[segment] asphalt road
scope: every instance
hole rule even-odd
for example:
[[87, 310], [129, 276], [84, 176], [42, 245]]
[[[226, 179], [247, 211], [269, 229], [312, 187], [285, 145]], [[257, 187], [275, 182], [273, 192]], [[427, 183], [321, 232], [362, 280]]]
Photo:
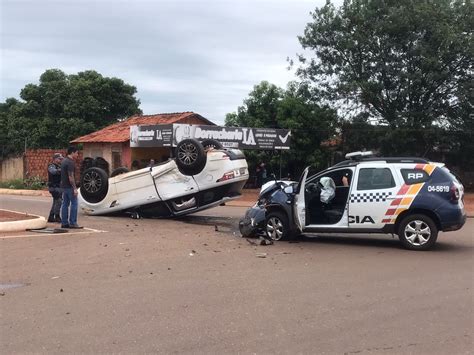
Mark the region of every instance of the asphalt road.
[[[125, 217], [95, 217], [79, 216], [79, 223], [90, 228], [76, 233], [47, 235], [31, 233], [12, 233], [0, 235], [0, 352], [5, 354], [20, 353], [209, 353], [400, 354], [472, 354], [474, 325], [473, 260], [474, 219], [470, 218], [462, 231], [440, 234], [435, 250], [427, 252], [414, 252], [401, 249], [397, 240], [388, 236], [370, 237], [334, 237], [300, 238], [294, 243], [282, 242], [269, 246], [256, 246], [239, 237], [237, 222], [246, 208], [225, 206], [213, 209], [179, 220], [135, 220]], [[46, 215], [50, 206], [49, 198], [0, 195], [0, 207]]]

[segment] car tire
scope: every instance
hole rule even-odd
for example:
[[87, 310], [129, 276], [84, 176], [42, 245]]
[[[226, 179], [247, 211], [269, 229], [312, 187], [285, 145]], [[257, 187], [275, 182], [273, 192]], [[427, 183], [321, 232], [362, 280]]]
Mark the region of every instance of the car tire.
[[195, 139], [185, 139], [178, 143], [176, 150], [176, 163], [180, 172], [186, 175], [195, 175], [200, 173], [203, 169], [206, 163], [206, 154], [203, 147], [200, 142]]
[[90, 203], [97, 203], [103, 200], [107, 194], [108, 190], [108, 176], [106, 172], [102, 169], [97, 167], [93, 167], [84, 171], [80, 181], [81, 185], [80, 193], [84, 200]]
[[118, 175], [119, 175], [130, 172], [128, 171], [130, 170], [126, 167], [119, 167], [115, 169], [114, 169], [111, 174], [110, 177], [114, 177]]
[[90, 157], [85, 157], [82, 161], [80, 170], [81, 174], [81, 176], [83, 172], [89, 168], [94, 166], [94, 159]]
[[212, 148], [215, 149], [223, 149], [223, 144], [218, 141], [214, 139], [206, 139], [202, 141], [201, 142], [201, 143], [205, 150], [206, 149]]
[[411, 250], [428, 250], [433, 247], [437, 239], [438, 233], [438, 228], [431, 218], [423, 214], [414, 214], [406, 217], [402, 220], [398, 228], [398, 234], [400, 241], [405, 248]]
[[109, 164], [105, 159], [101, 157], [98, 157], [94, 159], [93, 166], [101, 169], [106, 172], [107, 175], [109, 175]]
[[265, 220], [265, 234], [271, 239], [275, 241], [286, 240], [290, 239], [290, 232], [289, 228], [288, 217], [283, 213], [279, 211], [275, 211], [269, 213]]

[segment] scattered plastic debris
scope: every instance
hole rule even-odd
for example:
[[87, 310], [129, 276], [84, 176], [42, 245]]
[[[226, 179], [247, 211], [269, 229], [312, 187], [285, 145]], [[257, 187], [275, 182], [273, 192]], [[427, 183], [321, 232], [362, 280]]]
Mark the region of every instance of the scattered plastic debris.
[[274, 244], [273, 240], [265, 238], [260, 238], [260, 242], [259, 244], [263, 246], [269, 245], [273, 245]]
[[257, 252], [256, 257], [261, 258], [265, 258], [267, 257], [267, 253], [258, 253]]

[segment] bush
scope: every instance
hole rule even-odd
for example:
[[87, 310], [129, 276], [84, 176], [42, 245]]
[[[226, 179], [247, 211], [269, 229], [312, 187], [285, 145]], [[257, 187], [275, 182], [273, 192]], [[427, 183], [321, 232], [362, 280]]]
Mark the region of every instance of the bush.
[[15, 189], [24, 189], [24, 181], [21, 179], [12, 179], [14, 180], [9, 180], [4, 182], [0, 182], [0, 188]]
[[25, 188], [28, 189], [34, 190], [38, 190], [42, 189], [46, 187], [46, 183], [39, 177], [38, 176], [34, 176], [25, 180]]
[[0, 188], [15, 189], [25, 189], [38, 190], [42, 189], [46, 187], [46, 182], [42, 181], [40, 177], [36, 176], [32, 177], [25, 180], [21, 179], [17, 179], [9, 180], [4, 182], [0, 182]]

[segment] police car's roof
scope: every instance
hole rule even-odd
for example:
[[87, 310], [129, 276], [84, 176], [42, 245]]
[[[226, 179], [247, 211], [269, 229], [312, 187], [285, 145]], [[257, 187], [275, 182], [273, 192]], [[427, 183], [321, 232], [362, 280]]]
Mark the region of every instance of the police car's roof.
[[332, 166], [332, 168], [337, 167], [352, 166], [357, 165], [364, 162], [375, 162], [398, 163], [404, 163], [429, 164], [430, 162], [424, 158], [406, 157], [369, 157], [365, 158], [361, 158], [356, 160], [348, 160], [342, 161]]

